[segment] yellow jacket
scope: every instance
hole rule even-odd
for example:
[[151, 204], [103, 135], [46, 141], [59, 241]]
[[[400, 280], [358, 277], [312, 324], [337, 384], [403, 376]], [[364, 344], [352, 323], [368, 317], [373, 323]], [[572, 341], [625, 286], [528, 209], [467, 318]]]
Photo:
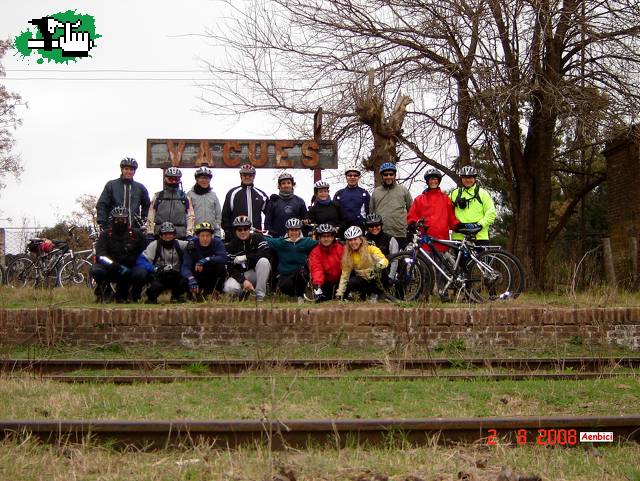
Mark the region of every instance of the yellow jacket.
[[[353, 252], [347, 245], [345, 249], [352, 258], [353, 264], [353, 269], [357, 275], [365, 279], [369, 280], [373, 278], [376, 269], [379, 270], [386, 268], [389, 264], [388, 260], [377, 246], [369, 245], [368, 248], [368, 252], [374, 259], [374, 268], [363, 268], [361, 256], [359, 252]], [[347, 269], [343, 264], [339, 285], [336, 294], [339, 297], [344, 295], [351, 272], [351, 269]]]

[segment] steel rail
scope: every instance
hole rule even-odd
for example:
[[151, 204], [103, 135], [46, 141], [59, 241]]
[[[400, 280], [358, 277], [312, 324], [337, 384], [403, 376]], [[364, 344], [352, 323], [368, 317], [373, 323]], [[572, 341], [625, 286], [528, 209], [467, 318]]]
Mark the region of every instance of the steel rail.
[[0, 432], [3, 437], [19, 437], [27, 434], [48, 442], [84, 443], [87, 439], [108, 440], [114, 446], [136, 445], [161, 449], [176, 446], [188, 447], [203, 441], [214, 447], [231, 448], [246, 444], [267, 443], [275, 449], [323, 444], [332, 446], [390, 444], [395, 440], [404, 445], [468, 443], [490, 444], [494, 443], [559, 445], [568, 447], [582, 444], [579, 440], [582, 432], [613, 432], [613, 442], [640, 441], [640, 416], [550, 417], [499, 417], [475, 418], [376, 419], [258, 420], [202, 421], [179, 420], [173, 421], [73, 420], [0, 420]]
[[208, 368], [211, 372], [231, 374], [251, 370], [273, 368], [286, 368], [316, 370], [340, 369], [345, 370], [367, 369], [381, 367], [399, 370], [431, 370], [445, 368], [499, 368], [528, 370], [533, 371], [543, 369], [547, 369], [592, 371], [609, 367], [620, 367], [633, 368], [640, 367], [640, 357], [568, 357], [564, 358], [436, 358], [410, 359], [405, 358], [385, 359], [196, 359], [0, 359], [0, 371], [26, 370], [52, 373], [67, 372], [82, 369], [114, 369], [133, 370], [178, 369], [196, 365]]
[[[331, 381], [350, 380], [363, 382], [376, 381], [432, 381], [436, 380], [457, 381], [513, 381], [536, 380], [582, 380], [607, 379], [621, 377], [636, 377], [640, 373], [630, 372], [593, 372], [571, 373], [486, 373], [482, 374], [466, 373], [458, 373], [452, 374], [441, 372], [439, 373], [354, 375], [332, 374], [320, 374], [316, 375], [283, 373], [265, 374], [195, 375], [41, 375], [36, 374], [27, 378], [43, 381], [50, 381], [74, 384], [79, 383], [102, 383], [125, 384], [191, 382], [253, 380], [258, 379], [269, 380], [273, 378], [295, 380]], [[22, 380], [26, 377], [12, 376], [0, 377], [6, 380], [18, 379]]]

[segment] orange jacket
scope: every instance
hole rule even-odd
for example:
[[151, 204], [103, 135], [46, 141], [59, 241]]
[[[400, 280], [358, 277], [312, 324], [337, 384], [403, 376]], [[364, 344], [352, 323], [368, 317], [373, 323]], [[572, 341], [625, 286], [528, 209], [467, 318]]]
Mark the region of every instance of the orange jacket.
[[[416, 222], [424, 217], [428, 229], [427, 233], [435, 238], [449, 240], [449, 229], [453, 230], [459, 222], [455, 215], [454, 208], [451, 199], [443, 192], [439, 188], [426, 190], [415, 198], [407, 215], [407, 223]], [[448, 248], [439, 244], [434, 244], [439, 251], [444, 252]]]

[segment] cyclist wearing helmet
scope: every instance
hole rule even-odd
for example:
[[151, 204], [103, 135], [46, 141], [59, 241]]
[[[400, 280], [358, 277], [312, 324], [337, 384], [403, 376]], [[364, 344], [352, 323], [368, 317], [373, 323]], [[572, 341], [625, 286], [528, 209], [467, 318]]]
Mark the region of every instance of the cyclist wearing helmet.
[[341, 231], [343, 232], [349, 227], [353, 225], [362, 225], [365, 217], [369, 212], [370, 194], [364, 189], [358, 185], [361, 174], [360, 170], [353, 168], [348, 168], [345, 172], [346, 181], [347, 183], [346, 187], [341, 189], [336, 192], [333, 199], [334, 203], [340, 210], [342, 221]]
[[233, 239], [233, 220], [240, 215], [248, 216], [252, 221], [252, 225], [255, 229], [262, 230], [263, 213], [265, 210], [268, 198], [267, 194], [254, 186], [256, 170], [251, 164], [243, 164], [239, 170], [241, 182], [240, 186], [233, 188], [227, 192], [222, 210], [222, 227], [225, 232], [225, 239]]
[[379, 171], [382, 178], [382, 184], [375, 188], [372, 195], [370, 205], [370, 212], [379, 214], [384, 220], [386, 233], [396, 238], [396, 239], [401, 250], [407, 245], [406, 220], [406, 215], [412, 204], [412, 197], [407, 188], [396, 182], [396, 176], [397, 170], [395, 164], [387, 162], [381, 165]]
[[91, 268], [91, 277], [96, 281], [96, 302], [109, 302], [113, 294], [111, 287], [112, 282], [116, 283], [115, 301], [119, 303], [127, 302], [130, 294], [132, 302], [138, 302], [147, 277], [145, 271], [138, 272], [133, 269], [137, 258], [144, 248], [144, 236], [140, 229], [132, 228], [129, 223], [129, 212], [125, 207], [117, 206], [110, 212], [111, 225], [100, 233], [95, 247], [96, 261]]
[[279, 193], [271, 195], [265, 211], [265, 229], [274, 237], [283, 237], [287, 232], [285, 225], [288, 220], [293, 218], [302, 219], [306, 218], [307, 214], [307, 208], [305, 202], [299, 197], [294, 194], [295, 181], [291, 174], [284, 172], [278, 178], [278, 185]]
[[122, 206], [126, 208], [129, 214], [128, 224], [136, 228], [141, 227], [148, 214], [150, 203], [148, 191], [144, 185], [133, 180], [135, 174], [138, 167], [137, 160], [127, 157], [120, 161], [121, 176], [117, 179], [111, 180], [106, 183], [102, 192], [96, 204], [97, 218], [97, 222], [101, 229], [106, 229], [109, 225], [109, 215], [113, 208], [117, 206]]
[[176, 230], [176, 237], [184, 240], [187, 236], [192, 237], [195, 217], [193, 207], [190, 199], [181, 188], [181, 180], [182, 172], [176, 167], [169, 167], [164, 172], [164, 187], [162, 191], [155, 193], [151, 201], [151, 206], [149, 210], [147, 230], [148, 234], [158, 235], [161, 225], [166, 222], [172, 223]]
[[383, 218], [378, 214], [373, 213], [368, 215], [365, 220], [365, 223], [367, 231], [365, 236], [369, 243], [379, 248], [386, 257], [387, 257], [399, 251], [398, 241], [392, 236], [383, 231]]
[[341, 263], [344, 250], [344, 246], [336, 240], [337, 229], [333, 225], [327, 224], [322, 224], [317, 227], [316, 232], [320, 243], [310, 251], [308, 262], [314, 295], [316, 302], [333, 299], [340, 279], [341, 271]]
[[337, 299], [346, 299], [350, 292], [358, 291], [362, 301], [368, 296], [369, 302], [377, 302], [378, 296], [382, 291], [381, 273], [390, 263], [378, 248], [368, 243], [360, 227], [352, 226], [344, 232], [346, 243], [341, 264], [341, 275], [336, 295]]
[[214, 227], [214, 236], [221, 237], [221, 205], [216, 194], [211, 188], [212, 171], [206, 167], [200, 167], [194, 172], [195, 182], [193, 187], [187, 194], [193, 206], [196, 224], [208, 222]]
[[[489, 245], [489, 226], [495, 221], [496, 213], [494, 203], [489, 193], [477, 184], [478, 171], [472, 166], [463, 166], [460, 172], [462, 186], [455, 189], [450, 193], [450, 197], [453, 202], [455, 210], [455, 214], [459, 221], [466, 224], [479, 224], [483, 229], [477, 233], [475, 243], [479, 245]], [[453, 233], [453, 239], [460, 240], [463, 238], [463, 234]]]
[[329, 192], [329, 185], [327, 181], [319, 180], [314, 185], [314, 197], [305, 223], [312, 223], [317, 225], [325, 224], [329, 224], [337, 228], [341, 226], [341, 215], [340, 210], [331, 199]]
[[170, 222], [165, 222], [159, 226], [158, 233], [159, 239], [152, 241], [138, 257], [136, 264], [136, 269], [143, 269], [146, 273], [149, 284], [146, 291], [148, 297], [146, 302], [150, 304], [157, 304], [158, 296], [165, 290], [171, 289], [171, 302], [184, 302], [182, 295], [186, 290], [186, 284], [181, 272], [184, 255], [188, 242], [176, 239], [176, 227]]
[[237, 216], [233, 222], [234, 234], [226, 244], [226, 250], [233, 260], [228, 265], [229, 276], [224, 285], [224, 293], [241, 296], [245, 293], [254, 292], [259, 303], [265, 299], [267, 284], [271, 271], [271, 250], [261, 233], [251, 231], [252, 224], [250, 219], [246, 216]]
[[[450, 239], [449, 231], [454, 230], [460, 222], [456, 217], [451, 199], [439, 188], [443, 175], [440, 171], [434, 168], [428, 168], [424, 175], [427, 186], [423, 193], [416, 197], [407, 215], [406, 219], [408, 225], [415, 225], [420, 219], [424, 219], [429, 235], [439, 239]], [[446, 246], [433, 243], [437, 250], [444, 253], [448, 249]]]
[[286, 237], [272, 238], [266, 238], [268, 245], [278, 255], [278, 285], [281, 292], [286, 295], [298, 297], [298, 302], [303, 302], [303, 295], [309, 278], [307, 270], [307, 259], [309, 252], [316, 246], [317, 241], [303, 236], [302, 231], [303, 224], [301, 220], [296, 218], [291, 218], [286, 221], [285, 226], [287, 234]]
[[202, 222], [195, 226], [196, 239], [188, 243], [183, 259], [181, 271], [182, 277], [186, 280], [188, 289], [195, 301], [204, 300], [215, 292], [215, 298], [222, 292], [222, 287], [226, 277], [226, 269], [227, 253], [222, 240], [214, 235], [214, 228], [209, 222]]

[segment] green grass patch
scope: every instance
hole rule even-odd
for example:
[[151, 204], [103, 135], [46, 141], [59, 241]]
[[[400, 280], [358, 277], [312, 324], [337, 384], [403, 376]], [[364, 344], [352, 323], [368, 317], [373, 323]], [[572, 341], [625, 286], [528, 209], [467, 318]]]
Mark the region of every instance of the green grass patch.
[[241, 378], [140, 385], [82, 384], [73, 385], [39, 381], [32, 378], [4, 379], [0, 386], [0, 419], [49, 418], [98, 419], [252, 419], [265, 417], [274, 418], [371, 418], [456, 417], [546, 415], [609, 415], [614, 405], [616, 414], [634, 414], [640, 404], [640, 379], [636, 376], [583, 381], [544, 381], [540, 380], [491, 382], [435, 380], [380, 382], [349, 378], [334, 380], [316, 380], [300, 378], [256, 378], [249, 375]]

